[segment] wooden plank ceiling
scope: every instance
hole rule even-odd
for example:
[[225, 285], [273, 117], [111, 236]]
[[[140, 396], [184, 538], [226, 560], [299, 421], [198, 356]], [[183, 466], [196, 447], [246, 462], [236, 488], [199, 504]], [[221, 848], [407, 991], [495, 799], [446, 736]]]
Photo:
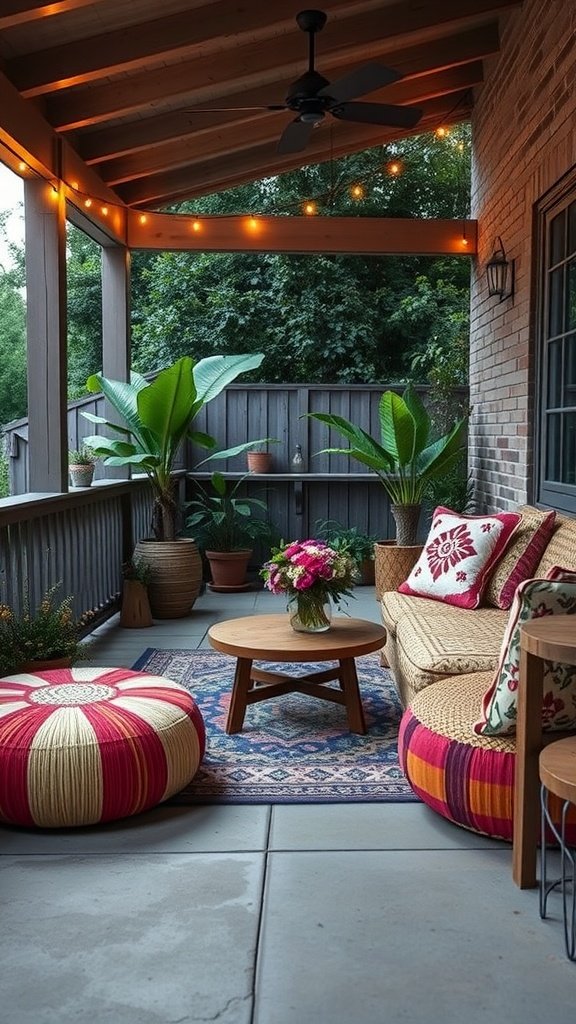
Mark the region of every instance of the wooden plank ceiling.
[[[194, 107], [246, 107], [284, 103], [290, 85], [307, 69], [308, 39], [294, 22], [303, 0], [161, 0], [2, 0], [0, 7], [0, 68], [19, 92], [129, 206], [158, 210], [174, 201], [211, 192], [404, 137], [407, 130], [346, 122], [327, 114], [302, 154], [278, 155], [276, 142], [294, 115], [291, 111], [240, 110], [197, 112]], [[385, 88], [362, 97], [362, 101], [421, 106], [423, 114], [413, 134], [470, 118], [475, 86], [482, 82], [484, 60], [498, 52], [500, 21], [519, 0], [330, 0], [322, 4], [329, 21], [317, 37], [316, 69], [331, 82], [372, 61], [396, 69], [404, 77]]]

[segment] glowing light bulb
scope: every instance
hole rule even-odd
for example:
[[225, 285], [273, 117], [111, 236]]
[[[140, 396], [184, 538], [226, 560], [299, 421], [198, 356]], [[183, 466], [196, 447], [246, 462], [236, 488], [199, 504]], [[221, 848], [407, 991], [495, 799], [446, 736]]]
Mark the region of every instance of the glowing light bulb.
[[461, 141], [457, 143], [457, 149], [461, 152], [463, 152], [465, 147], [464, 148], [464, 143]]
[[358, 183], [351, 186], [349, 191], [351, 196], [354, 200], [360, 200], [364, 198], [365, 194], [364, 186]]
[[101, 212], [103, 216], [107, 216], [108, 214], [108, 207], [106, 206], [102, 206], [101, 208]]
[[308, 201], [303, 204], [303, 211], [305, 215], [312, 216], [317, 213], [317, 206], [315, 202], [311, 201]]
[[77, 181], [73, 181], [69, 184], [72, 189], [77, 191], [79, 188], [79, 184]]
[[85, 198], [84, 204], [86, 208], [90, 208], [92, 206], [93, 202], [91, 198], [87, 198], [86, 200]]
[[20, 161], [18, 165], [18, 167], [21, 172], [25, 172], [27, 169], [27, 165], [24, 161]]
[[446, 138], [449, 134], [449, 129], [443, 126], [436, 128], [435, 135], [437, 138]]
[[139, 223], [141, 224], [145, 224], [147, 221], [147, 216], [143, 214], [139, 216]]
[[391, 176], [396, 176], [400, 175], [403, 169], [403, 165], [401, 161], [397, 160], [392, 160], [386, 165], [386, 169], [387, 173]]
[[249, 230], [255, 232], [259, 229], [260, 225], [258, 218], [254, 214], [248, 218], [247, 225]]
[[195, 232], [199, 232], [201, 229], [201, 222], [197, 219], [195, 219], [192, 224], [192, 230]]

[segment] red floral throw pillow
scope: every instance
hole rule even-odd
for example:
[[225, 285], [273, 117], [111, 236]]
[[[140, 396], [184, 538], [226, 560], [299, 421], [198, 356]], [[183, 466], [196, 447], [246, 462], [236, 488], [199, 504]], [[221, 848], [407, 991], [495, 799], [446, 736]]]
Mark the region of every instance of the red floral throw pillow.
[[480, 516], [463, 516], [439, 505], [434, 512], [431, 528], [422, 553], [407, 580], [397, 588], [402, 593], [418, 596], [424, 596], [464, 608], [472, 609], [478, 607], [489, 575], [521, 519], [520, 513], [511, 512]]

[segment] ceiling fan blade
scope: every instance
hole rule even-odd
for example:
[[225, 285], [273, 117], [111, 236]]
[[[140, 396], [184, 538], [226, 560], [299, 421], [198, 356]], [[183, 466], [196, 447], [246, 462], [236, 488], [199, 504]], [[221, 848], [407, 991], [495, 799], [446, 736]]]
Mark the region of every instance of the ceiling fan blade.
[[374, 64], [368, 64], [329, 84], [320, 90], [318, 95], [332, 98], [339, 103], [354, 99], [383, 87], [403, 77], [401, 73], [382, 65]]
[[280, 138], [275, 151], [279, 154], [288, 154], [300, 152], [305, 149], [309, 141], [315, 126], [314, 123], [303, 122], [298, 118], [289, 123]]
[[218, 107], [200, 108], [199, 107], [189, 108], [185, 110], [186, 113], [221, 112], [248, 111], [281, 111], [289, 108], [284, 104], [274, 104], [272, 105], [250, 106]]
[[361, 123], [374, 124], [394, 127], [413, 128], [421, 118], [423, 111], [418, 107], [371, 103], [345, 103], [330, 110], [333, 116], [339, 119]]

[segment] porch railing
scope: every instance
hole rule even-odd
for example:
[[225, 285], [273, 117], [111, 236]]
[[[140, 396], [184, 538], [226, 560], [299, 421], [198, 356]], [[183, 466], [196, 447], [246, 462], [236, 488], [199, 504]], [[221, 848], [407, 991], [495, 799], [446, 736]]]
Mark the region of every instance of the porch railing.
[[88, 489], [55, 495], [30, 494], [0, 501], [0, 600], [19, 610], [27, 591], [31, 607], [36, 607], [47, 590], [60, 582], [62, 596], [73, 595], [76, 616], [91, 610], [96, 618], [105, 617], [117, 606], [122, 580], [122, 564], [132, 554], [134, 539], [149, 534], [151, 491], [147, 479], [103, 482]]

